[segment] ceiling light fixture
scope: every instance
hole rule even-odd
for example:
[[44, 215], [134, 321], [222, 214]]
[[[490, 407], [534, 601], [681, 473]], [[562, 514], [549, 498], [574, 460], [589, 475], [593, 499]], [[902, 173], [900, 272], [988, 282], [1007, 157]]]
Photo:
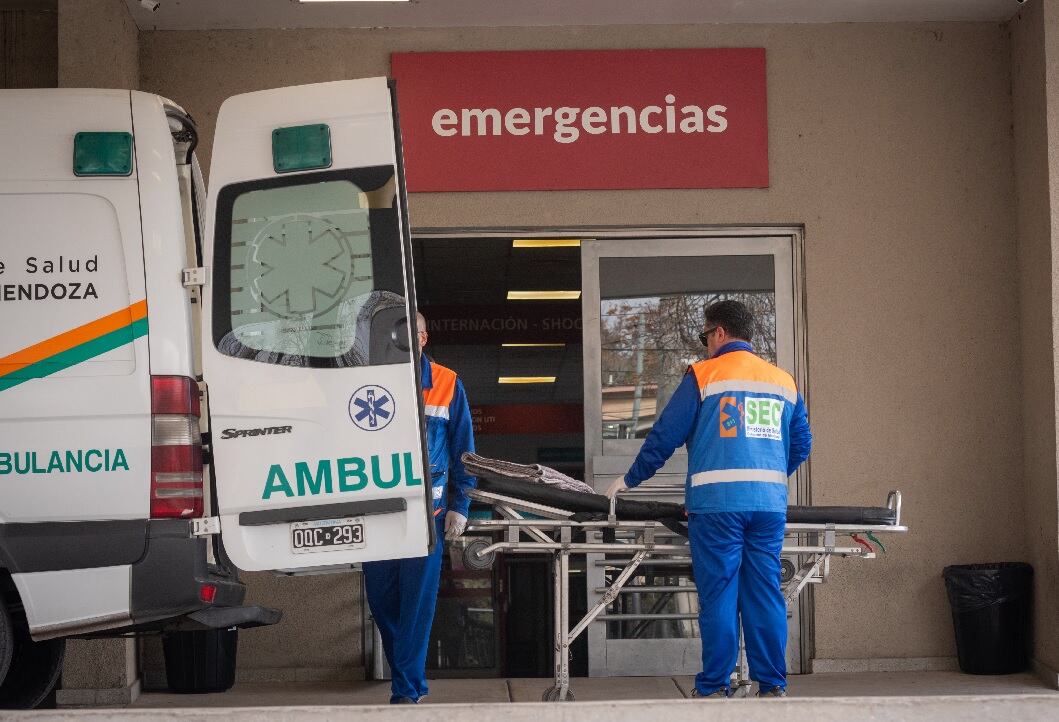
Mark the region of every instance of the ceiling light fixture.
[[508, 291], [507, 296], [507, 300], [578, 300], [581, 296], [581, 291]]
[[512, 376], [508, 377], [498, 377], [498, 384], [540, 384], [555, 383], [557, 377], [553, 376]]
[[512, 241], [512, 248], [546, 248], [569, 247], [580, 247], [581, 243], [581, 239], [517, 239]]

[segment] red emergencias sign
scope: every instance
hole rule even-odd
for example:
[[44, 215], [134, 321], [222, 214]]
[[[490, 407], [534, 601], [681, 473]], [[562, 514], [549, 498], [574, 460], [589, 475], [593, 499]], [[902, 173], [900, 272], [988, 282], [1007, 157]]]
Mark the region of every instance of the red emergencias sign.
[[391, 55], [404, 148], [407, 186], [410, 192], [681, 188], [761, 188], [769, 186], [765, 50], [761, 48], [720, 48], [714, 49], [525, 51], [509, 52], [397, 53]]

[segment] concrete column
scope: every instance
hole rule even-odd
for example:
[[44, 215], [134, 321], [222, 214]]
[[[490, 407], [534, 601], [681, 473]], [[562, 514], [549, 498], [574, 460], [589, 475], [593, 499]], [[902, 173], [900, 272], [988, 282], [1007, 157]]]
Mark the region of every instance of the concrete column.
[[[1038, 669], [1052, 686], [1059, 688], [1059, 458], [1053, 458], [1049, 474], [1043, 474], [1027, 487], [1027, 528], [1032, 559], [1036, 570], [1035, 659]], [[1051, 281], [1052, 292], [1050, 298], [1052, 366], [1053, 378], [1059, 378], [1059, 356], [1055, 353], [1059, 332], [1059, 186], [1059, 147], [1051, 141], [1059, 138], [1059, 0], [1046, 0], [1044, 16], [1045, 62], [1047, 97], [1048, 178], [1050, 215]], [[1059, 446], [1059, 425], [1052, 427], [1051, 446], [1054, 451]], [[1059, 420], [1059, 400], [1052, 385], [1053, 418]], [[1035, 428], [1028, 428], [1027, 432], [1036, 432]], [[1026, 387], [1024, 393], [1032, 390]]]
[[123, 0], [58, 0], [58, 77], [59, 87], [139, 89], [139, 52], [138, 29]]
[[54, 10], [0, 10], [0, 88], [44, 88], [57, 86], [57, 16]]
[[[1012, 85], [1018, 237], [1021, 399], [1025, 492], [1021, 497], [998, 490], [1005, 503], [1021, 504], [1024, 510], [1025, 558], [1035, 569], [1034, 663], [1038, 672], [1050, 685], [1059, 688], [1059, 487], [1059, 425], [1059, 398], [1055, 395], [1059, 366], [1054, 344], [1059, 336], [1059, 206], [1059, 151], [1048, 139], [1059, 137], [1059, 14], [1059, 0], [1031, 0], [1012, 21]], [[1014, 299], [983, 299], [983, 303], [1009, 303]], [[1008, 350], [986, 348], [983, 353], [1004, 353]]]
[[62, 684], [56, 695], [57, 705], [61, 707], [80, 706], [117, 706], [130, 704], [140, 695], [140, 684], [138, 666], [137, 641], [133, 639], [106, 639], [102, 640], [68, 640], [62, 675]]

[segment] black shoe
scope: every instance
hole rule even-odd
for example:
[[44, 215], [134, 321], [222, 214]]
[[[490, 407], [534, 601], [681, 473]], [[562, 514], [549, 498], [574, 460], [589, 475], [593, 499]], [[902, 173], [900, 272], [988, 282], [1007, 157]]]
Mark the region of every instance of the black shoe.
[[391, 700], [390, 704], [417, 704], [417, 701], [410, 698], [404, 697], [398, 697]]
[[709, 694], [703, 694], [696, 688], [694, 688], [691, 693], [691, 697], [693, 698], [714, 699], [712, 698], [725, 699], [731, 697], [731, 690], [727, 688], [721, 688]]
[[784, 698], [788, 696], [786, 689], [782, 687], [776, 686], [766, 690], [759, 690], [756, 696], [759, 697], [765, 697]]

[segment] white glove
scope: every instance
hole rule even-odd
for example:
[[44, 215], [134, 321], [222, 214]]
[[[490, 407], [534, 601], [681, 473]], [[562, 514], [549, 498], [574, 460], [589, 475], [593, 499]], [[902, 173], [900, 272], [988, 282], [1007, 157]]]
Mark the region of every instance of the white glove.
[[462, 535], [466, 528], [468, 520], [467, 517], [457, 512], [451, 510], [446, 513], [445, 522], [445, 539], [450, 541], [455, 539]]
[[619, 491], [624, 490], [628, 488], [625, 482], [624, 476], [618, 476], [605, 491], [605, 495], [608, 499], [612, 499], [617, 495]]

